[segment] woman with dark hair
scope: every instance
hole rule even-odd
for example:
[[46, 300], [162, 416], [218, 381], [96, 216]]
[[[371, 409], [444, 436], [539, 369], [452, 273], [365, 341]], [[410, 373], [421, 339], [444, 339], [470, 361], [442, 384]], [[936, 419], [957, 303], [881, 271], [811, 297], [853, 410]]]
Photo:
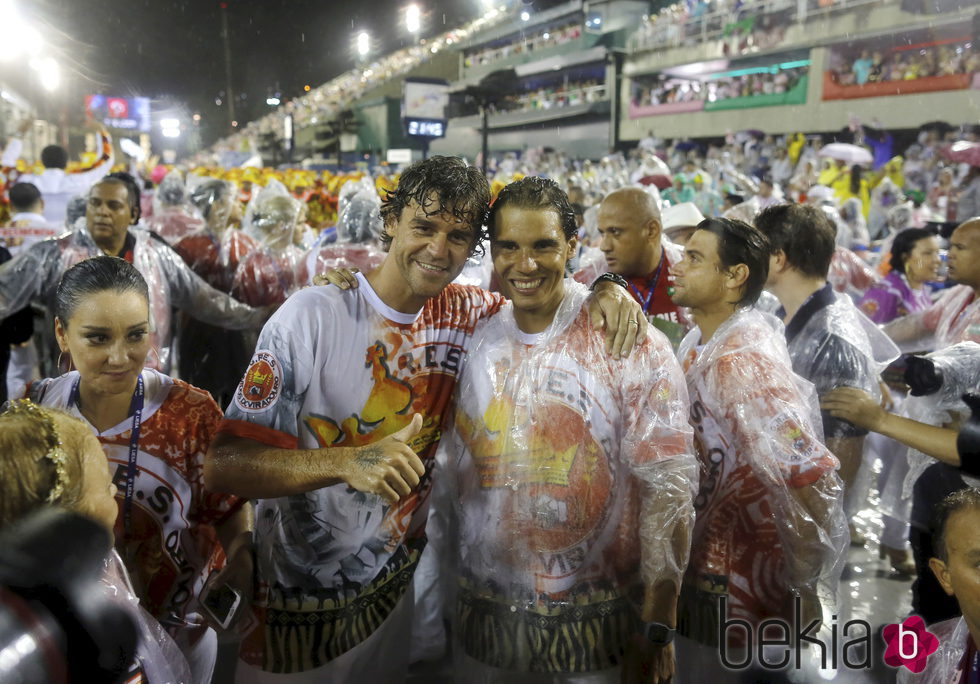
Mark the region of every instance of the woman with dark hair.
[[[932, 304], [928, 282], [938, 279], [940, 263], [939, 240], [931, 230], [919, 228], [908, 228], [895, 234], [890, 253], [891, 271], [880, 281], [868, 290], [857, 305], [874, 323], [883, 324], [902, 316], [929, 308]], [[908, 524], [911, 502], [902, 495], [902, 487], [908, 468], [903, 449], [892, 440], [873, 433], [868, 439], [868, 445], [883, 463], [878, 479], [878, 488], [881, 493], [883, 526], [879, 555], [883, 558], [887, 556], [894, 570], [908, 574], [915, 572], [908, 546]], [[905, 399], [901, 386], [890, 382], [892, 406], [897, 410]], [[901, 359], [883, 374], [886, 379], [903, 374], [905, 364]]]
[[891, 272], [867, 291], [859, 303], [859, 308], [874, 322], [880, 324], [888, 323], [898, 317], [924, 310], [932, 304], [931, 291], [927, 283], [938, 279], [941, 262], [939, 251], [939, 240], [931, 230], [918, 228], [909, 228], [896, 234], [892, 243], [890, 260]]
[[216, 636], [199, 613], [198, 598], [209, 572], [220, 568], [227, 556], [227, 570], [212, 584], [225, 583], [247, 596], [251, 588], [251, 509], [241, 498], [208, 492], [203, 485], [203, 458], [223, 413], [205, 392], [145, 366], [151, 342], [147, 283], [133, 265], [117, 257], [101, 256], [82, 261], [64, 273], [54, 300], [55, 333], [60, 350], [78, 370], [31, 384], [26, 392], [34, 403], [61, 409], [85, 422], [100, 442], [116, 484], [119, 513], [115, 521], [115, 545], [132, 577], [142, 605], [168, 629], [187, 658], [195, 682], [210, 682], [216, 654]]
[[862, 216], [866, 221], [869, 215], [871, 203], [870, 188], [868, 180], [864, 176], [864, 171], [860, 165], [855, 164], [850, 167], [849, 171], [842, 171], [838, 178], [841, 180], [831, 183], [838, 201], [842, 204], [850, 198], [856, 198], [860, 200], [862, 207]]

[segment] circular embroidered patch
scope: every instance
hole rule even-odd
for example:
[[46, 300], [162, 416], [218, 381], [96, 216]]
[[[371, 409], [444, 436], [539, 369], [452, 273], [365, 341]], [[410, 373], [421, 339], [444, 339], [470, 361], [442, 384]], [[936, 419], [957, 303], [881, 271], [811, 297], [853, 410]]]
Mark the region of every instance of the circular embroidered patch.
[[258, 350], [254, 355], [236, 394], [236, 403], [242, 410], [255, 412], [266, 410], [275, 404], [280, 395], [282, 380], [282, 366], [270, 350]]

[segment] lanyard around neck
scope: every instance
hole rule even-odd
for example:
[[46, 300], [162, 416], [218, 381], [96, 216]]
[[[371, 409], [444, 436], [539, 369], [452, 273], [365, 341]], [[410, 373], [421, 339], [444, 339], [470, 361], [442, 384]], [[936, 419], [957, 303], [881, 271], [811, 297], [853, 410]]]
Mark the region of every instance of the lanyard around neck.
[[657, 268], [650, 280], [648, 282], [648, 292], [646, 296], [643, 296], [632, 282], [628, 282], [631, 291], [637, 300], [642, 306], [642, 311], [645, 316], [648, 313], [663, 267], [665, 259], [665, 251], [662, 246], [660, 260]]
[[[130, 411], [132, 418], [131, 429], [124, 495], [123, 515], [124, 525], [124, 538], [128, 539], [131, 535], [132, 525], [132, 504], [134, 496], [135, 482], [137, 474], [137, 462], [142, 413], [144, 405], [144, 386], [142, 375], [139, 375], [131, 402]], [[80, 408], [79, 399], [79, 388], [80, 380], [76, 379], [72, 387], [68, 404]]]

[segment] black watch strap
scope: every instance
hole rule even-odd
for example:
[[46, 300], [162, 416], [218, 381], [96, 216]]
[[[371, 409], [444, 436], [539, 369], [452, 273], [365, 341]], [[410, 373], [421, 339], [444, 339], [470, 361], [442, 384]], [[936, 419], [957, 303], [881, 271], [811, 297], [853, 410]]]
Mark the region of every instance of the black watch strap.
[[629, 286], [628, 282], [620, 275], [610, 272], [606, 272], [599, 276], [590, 286], [590, 290], [594, 290], [597, 284], [604, 281], [610, 281], [628, 290]]
[[654, 622], [642, 623], [642, 634], [644, 638], [651, 643], [658, 645], [666, 645], [672, 642], [674, 638], [676, 630], [662, 623]]

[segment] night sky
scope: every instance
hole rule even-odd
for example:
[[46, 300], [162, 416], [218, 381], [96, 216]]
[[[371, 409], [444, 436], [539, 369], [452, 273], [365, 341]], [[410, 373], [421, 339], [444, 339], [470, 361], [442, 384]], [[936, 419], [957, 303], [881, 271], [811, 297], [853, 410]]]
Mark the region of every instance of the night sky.
[[[126, 96], [146, 96], [165, 102], [184, 103], [190, 112], [202, 113], [202, 137], [205, 145], [226, 132], [227, 112], [215, 104], [215, 97], [223, 97], [226, 83], [219, 2], [210, 0], [15, 0], [47, 38], [58, 45], [60, 63], [76, 73], [65, 74], [64, 81], [73, 81], [64, 97], [69, 110], [81, 110], [84, 93]], [[362, 29], [370, 32], [381, 55], [408, 44], [411, 38], [404, 30], [401, 9], [408, 1], [384, 0], [227, 0], [234, 90], [247, 98], [236, 106], [236, 116], [242, 124], [269, 111], [264, 98], [278, 90], [286, 98], [302, 95], [305, 83], [315, 87], [353, 66], [352, 35]], [[423, 38], [474, 19], [481, 10], [480, 0], [416, 0], [423, 12]]]

